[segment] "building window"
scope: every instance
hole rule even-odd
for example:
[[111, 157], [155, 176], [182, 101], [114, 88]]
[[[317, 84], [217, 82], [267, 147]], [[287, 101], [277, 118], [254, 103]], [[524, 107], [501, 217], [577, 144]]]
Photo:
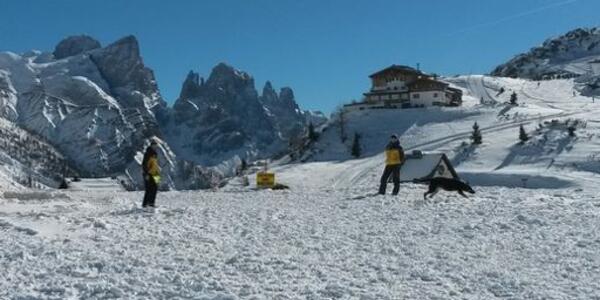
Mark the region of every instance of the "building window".
[[420, 94], [416, 93], [412, 95], [412, 98], [415, 99], [419, 99], [420, 98]]
[[434, 93], [433, 96], [435, 98], [437, 98], [438, 97], [438, 93]]

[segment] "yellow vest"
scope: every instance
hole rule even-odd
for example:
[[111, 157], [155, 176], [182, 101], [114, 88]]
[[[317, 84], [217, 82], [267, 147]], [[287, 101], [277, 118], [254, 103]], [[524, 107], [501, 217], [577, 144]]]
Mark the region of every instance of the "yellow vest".
[[386, 160], [386, 165], [396, 165], [401, 164], [404, 158], [400, 150], [396, 149], [385, 150]]
[[152, 157], [148, 160], [147, 165], [148, 174], [152, 176], [156, 176], [160, 175], [160, 168], [158, 164], [158, 161], [156, 157]]

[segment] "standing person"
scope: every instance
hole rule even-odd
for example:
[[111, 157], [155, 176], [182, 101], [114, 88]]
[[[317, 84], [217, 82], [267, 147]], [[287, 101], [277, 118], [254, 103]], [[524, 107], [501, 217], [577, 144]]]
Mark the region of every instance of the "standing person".
[[386, 160], [386, 164], [381, 180], [379, 190], [379, 194], [385, 195], [386, 191], [387, 183], [390, 176], [392, 176], [392, 179], [394, 186], [392, 193], [393, 195], [397, 195], [399, 191], [400, 175], [400, 168], [404, 160], [404, 152], [401, 146], [397, 135], [393, 134], [390, 138], [390, 140], [385, 150]]
[[142, 163], [143, 175], [145, 188], [145, 192], [142, 207], [144, 208], [148, 207], [155, 208], [155, 201], [158, 188], [158, 184], [160, 180], [160, 168], [158, 162], [158, 157], [157, 153], [158, 145], [156, 141], [152, 141], [150, 146], [146, 150]]

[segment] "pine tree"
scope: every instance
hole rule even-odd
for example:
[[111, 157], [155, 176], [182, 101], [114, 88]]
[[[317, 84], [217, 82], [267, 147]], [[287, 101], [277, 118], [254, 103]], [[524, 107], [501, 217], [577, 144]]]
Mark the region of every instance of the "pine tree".
[[476, 121], [473, 126], [473, 131], [471, 137], [472, 143], [476, 145], [481, 144], [482, 142], [482, 136], [478, 125]]
[[351, 151], [351, 155], [356, 158], [360, 157], [361, 155], [362, 150], [360, 142], [360, 135], [357, 133], [354, 134], [354, 136]]
[[513, 105], [517, 105], [517, 96], [516, 92], [513, 92], [510, 97], [510, 104]]
[[315, 130], [314, 126], [312, 122], [310, 122], [308, 126], [308, 137], [310, 141], [316, 141], [318, 139], [318, 135], [316, 131]]
[[522, 143], [526, 142], [529, 138], [529, 137], [524, 128], [523, 125], [521, 125], [519, 131], [519, 139], [521, 142]]

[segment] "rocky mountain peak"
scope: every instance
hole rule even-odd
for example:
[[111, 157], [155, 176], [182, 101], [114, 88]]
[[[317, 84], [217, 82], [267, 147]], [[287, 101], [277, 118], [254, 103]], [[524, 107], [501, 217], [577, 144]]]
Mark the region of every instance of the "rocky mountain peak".
[[179, 98], [182, 99], [188, 99], [198, 97], [200, 94], [200, 89], [201, 85], [199, 73], [197, 73], [191, 70], [186, 77], [181, 90]]
[[236, 88], [242, 86], [252, 86], [254, 89], [254, 79], [247, 73], [236, 69], [231, 66], [224, 63], [220, 63], [214, 67], [206, 83], [210, 86], [215, 87], [219, 87], [226, 88], [224, 87]]
[[[589, 68], [586, 61], [586, 56], [592, 60], [600, 54], [600, 28], [578, 28], [560, 36], [546, 40], [542, 45], [532, 48], [528, 52], [517, 55], [507, 62], [495, 68], [490, 75], [509, 77], [517, 77], [535, 79], [539, 79], [547, 77], [574, 77], [585, 74]], [[581, 64], [575, 68], [566, 67], [569, 63], [575, 61]]]
[[140, 50], [139, 43], [136, 37], [132, 35], [129, 35], [124, 37], [109, 45], [106, 49], [111, 49], [116, 53], [122, 54], [122, 57], [128, 57], [132, 60], [140, 59]]
[[269, 103], [274, 102], [278, 100], [278, 96], [277, 93], [272, 86], [271, 82], [267, 81], [264, 86], [263, 88], [261, 100], [266, 103]]
[[166, 105], [161, 96], [152, 70], [146, 67], [143, 62], [140, 52], [138, 41], [134, 36], [127, 36], [103, 48], [92, 52], [90, 57], [95, 64], [109, 86], [111, 94], [120, 100], [126, 106], [144, 107], [151, 108], [157, 106], [165, 107]]
[[274, 90], [272, 86], [272, 83], [270, 81], [266, 81], [264, 86], [263, 90]]
[[282, 87], [279, 94], [280, 100], [283, 101], [287, 102], [291, 101], [295, 102], [295, 98], [293, 90], [289, 87]]
[[60, 59], [80, 54], [84, 52], [100, 48], [101, 46], [100, 42], [89, 36], [85, 35], [79, 35], [77, 36], [70, 36], [64, 39], [58, 43], [54, 50], [53, 54], [56, 59]]

